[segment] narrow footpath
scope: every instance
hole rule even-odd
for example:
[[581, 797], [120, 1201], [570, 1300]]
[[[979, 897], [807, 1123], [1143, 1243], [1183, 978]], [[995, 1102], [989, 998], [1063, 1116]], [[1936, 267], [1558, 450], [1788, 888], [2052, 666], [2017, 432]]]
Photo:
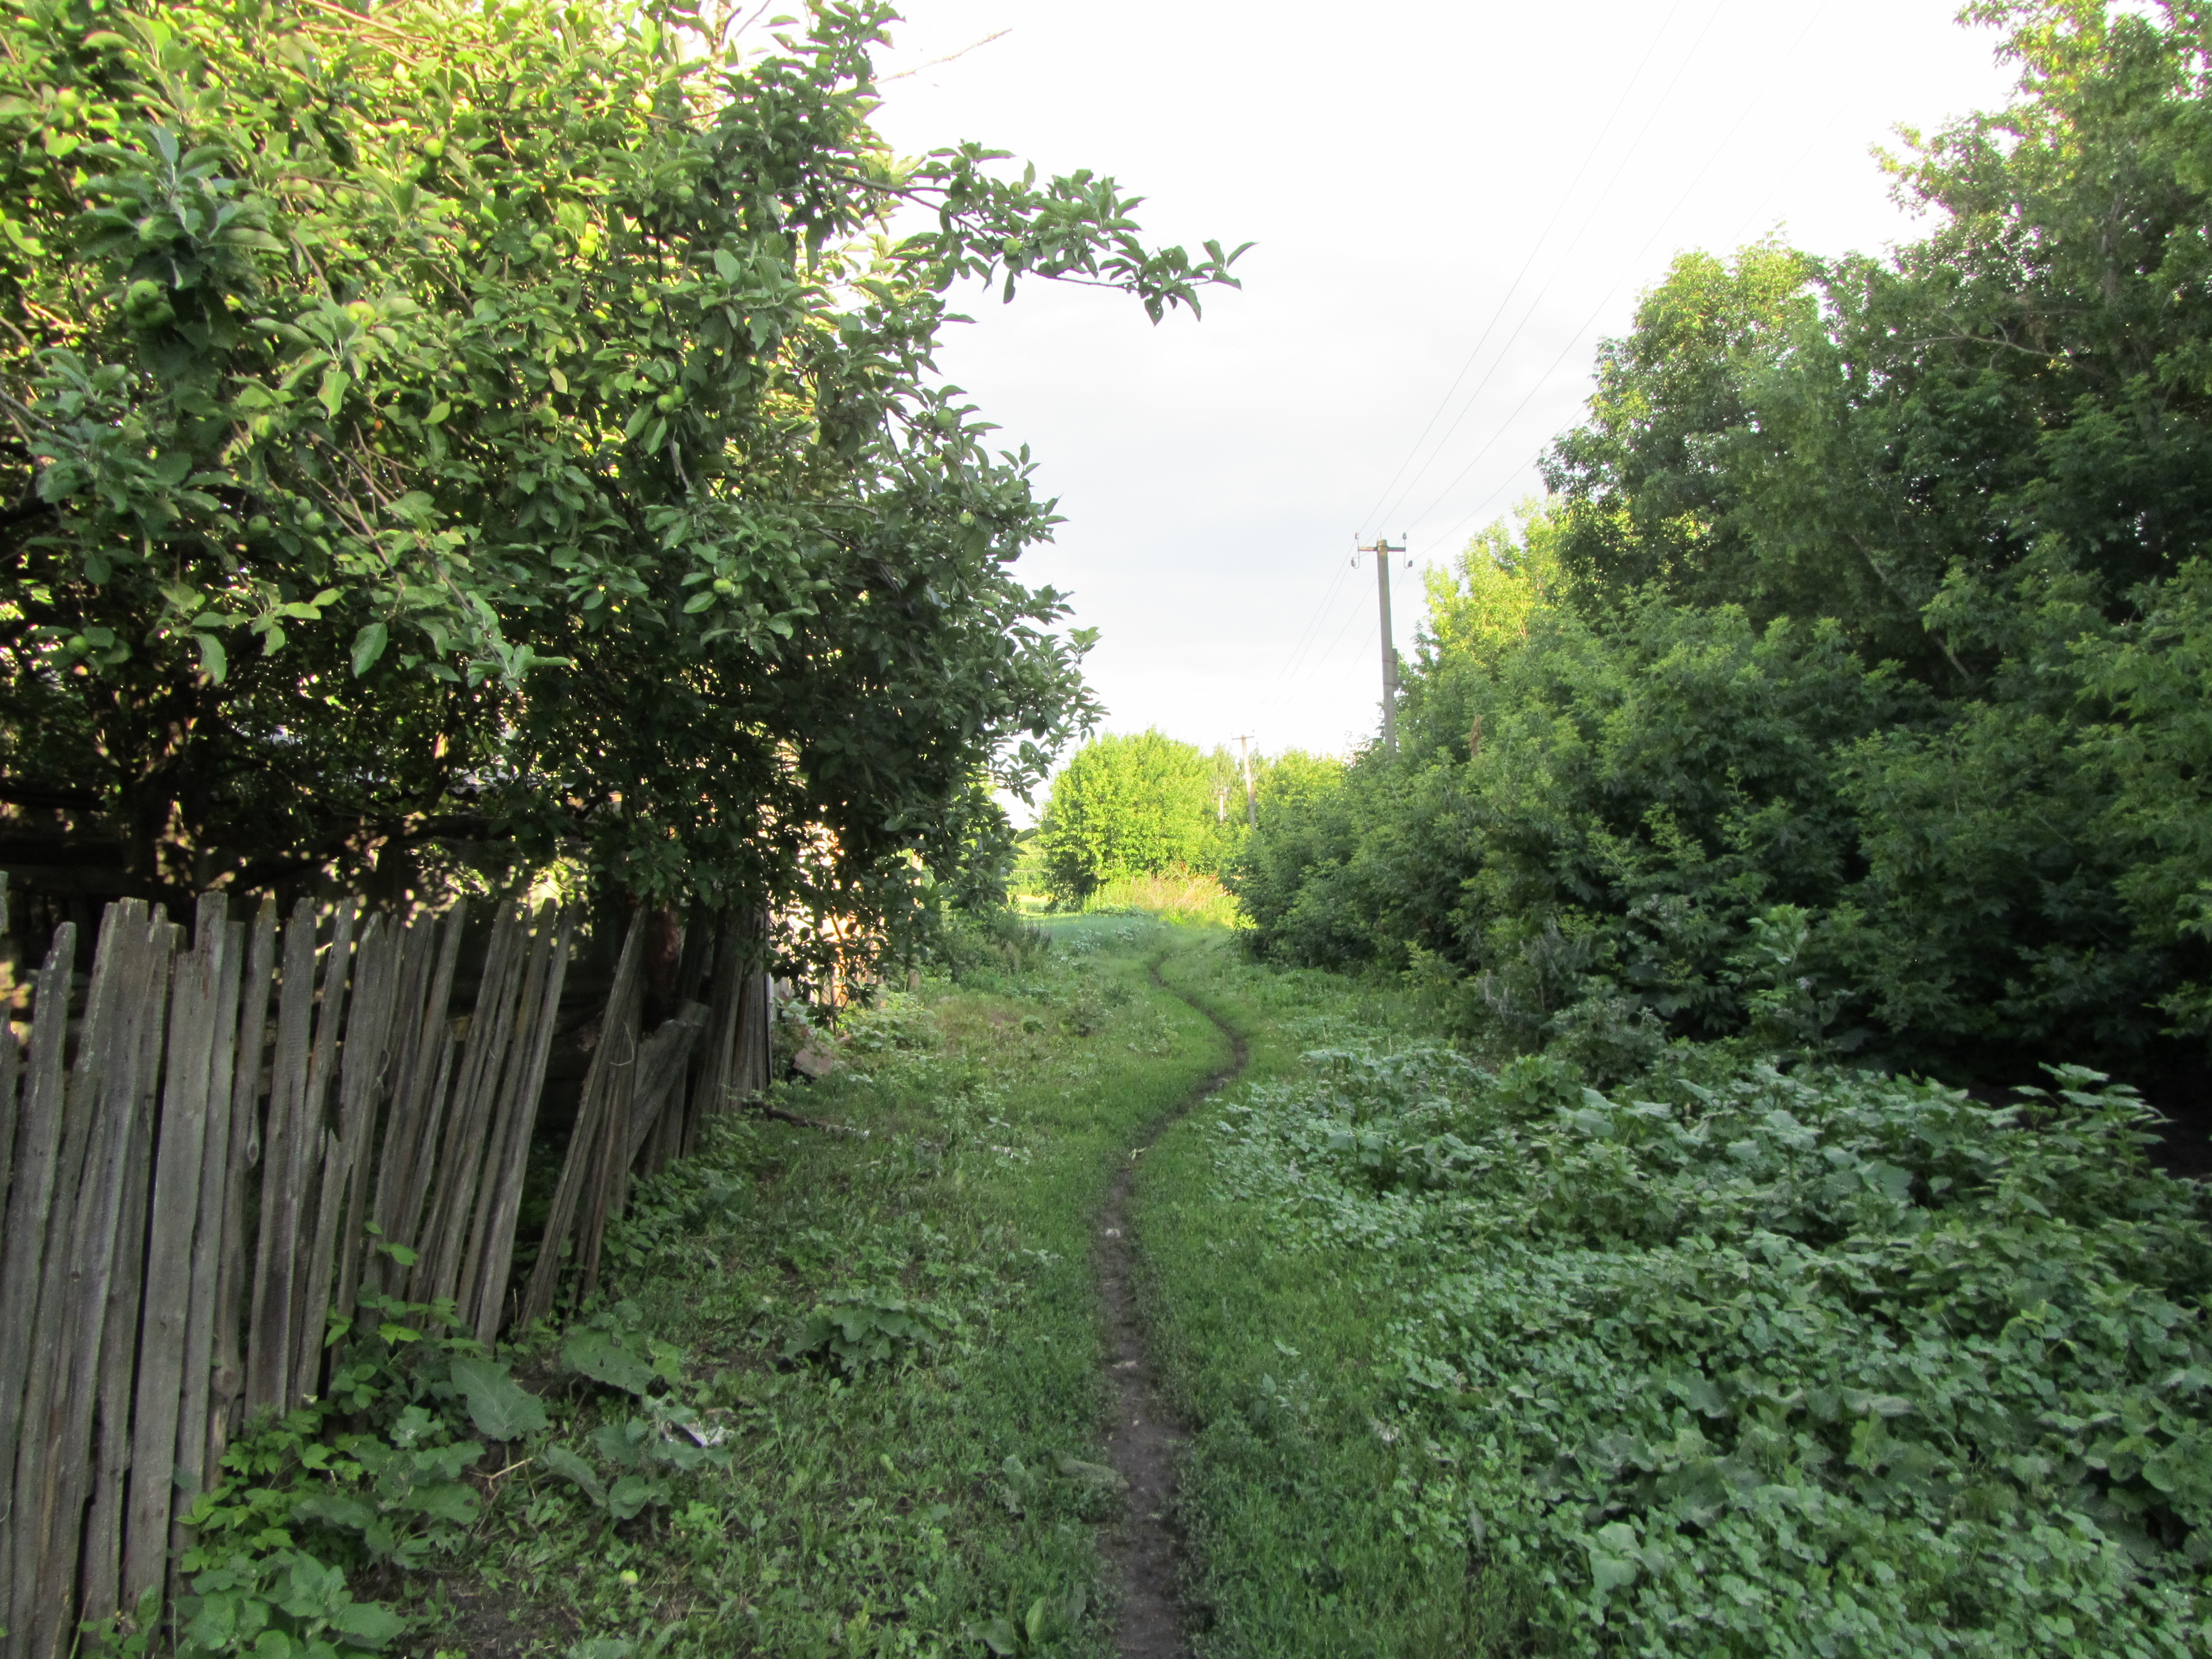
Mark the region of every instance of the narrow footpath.
[[[1249, 1061], [1248, 1043], [1208, 1010], [1188, 998], [1181, 998], [1212, 1021], [1232, 1046], [1232, 1060], [1152, 1126], [1146, 1144], [1132, 1153], [1115, 1176], [1102, 1214], [1096, 1259], [1099, 1293], [1107, 1314], [1115, 1407], [1107, 1442], [1108, 1462], [1126, 1481], [1127, 1514], [1107, 1543], [1107, 1553], [1120, 1569], [1123, 1595], [1116, 1649], [1122, 1659], [1179, 1659], [1188, 1651], [1179, 1594], [1182, 1543], [1174, 1510], [1177, 1459], [1185, 1440], [1147, 1347], [1133, 1293], [1137, 1250], [1129, 1224], [1130, 1198], [1143, 1155], [1165, 1130], [1207, 1098], [1236, 1080]], [[1149, 969], [1153, 984], [1176, 995], [1163, 981], [1156, 961]]]

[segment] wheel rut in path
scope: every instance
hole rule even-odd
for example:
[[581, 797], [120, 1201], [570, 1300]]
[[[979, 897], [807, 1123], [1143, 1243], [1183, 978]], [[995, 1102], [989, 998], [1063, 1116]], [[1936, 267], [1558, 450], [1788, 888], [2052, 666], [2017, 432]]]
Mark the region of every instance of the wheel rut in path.
[[[1179, 1659], [1188, 1652], [1178, 1592], [1182, 1544], [1173, 1510], [1178, 1456], [1185, 1440], [1146, 1344], [1133, 1297], [1136, 1251], [1128, 1221], [1132, 1190], [1142, 1148], [1126, 1160], [1111, 1185], [1100, 1222], [1096, 1267], [1107, 1321], [1113, 1425], [1107, 1440], [1108, 1462], [1127, 1483], [1125, 1518], [1107, 1540], [1106, 1554], [1120, 1567], [1122, 1592], [1117, 1650], [1122, 1659]], [[1182, 999], [1212, 1020], [1232, 1044], [1232, 1060], [1152, 1126], [1153, 1139], [1197, 1105], [1235, 1080], [1249, 1063], [1249, 1044], [1209, 1010], [1188, 997]], [[1167, 988], [1155, 963], [1150, 970], [1154, 984]]]

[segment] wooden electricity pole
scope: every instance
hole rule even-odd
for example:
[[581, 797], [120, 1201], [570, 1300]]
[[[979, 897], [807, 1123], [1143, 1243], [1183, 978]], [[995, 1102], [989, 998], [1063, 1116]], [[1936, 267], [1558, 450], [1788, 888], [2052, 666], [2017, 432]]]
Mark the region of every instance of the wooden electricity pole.
[[1395, 705], [1399, 686], [1398, 659], [1394, 643], [1391, 615], [1389, 574], [1390, 555], [1406, 551], [1404, 543], [1394, 545], [1380, 535], [1376, 544], [1357, 545], [1357, 552], [1374, 554], [1378, 582], [1382, 687], [1382, 737], [1386, 752], [1395, 753]]
[[1240, 744], [1240, 763], [1244, 784], [1247, 805], [1248, 827], [1255, 830], [1257, 826], [1255, 792], [1249, 751], [1249, 744], [1253, 734], [1238, 734], [1237, 740]]

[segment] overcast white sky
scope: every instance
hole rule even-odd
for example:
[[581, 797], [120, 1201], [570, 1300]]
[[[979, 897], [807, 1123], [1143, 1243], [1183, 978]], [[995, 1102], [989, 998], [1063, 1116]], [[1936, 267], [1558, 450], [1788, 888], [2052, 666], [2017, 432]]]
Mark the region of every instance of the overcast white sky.
[[1474, 531], [1538, 488], [1534, 459], [1579, 414], [1599, 338], [1625, 330], [1636, 300], [1681, 249], [1729, 250], [1773, 230], [1817, 252], [1878, 249], [1914, 234], [1869, 152], [1902, 124], [1928, 127], [2008, 95], [1990, 33], [1958, 27], [1945, 0], [1586, 0], [1580, 5], [1403, 3], [1353, 9], [1235, 0], [910, 0], [884, 70], [913, 69], [1004, 29], [1002, 38], [890, 83], [878, 125], [902, 153], [975, 137], [1059, 173], [1088, 166], [1148, 198], [1139, 216], [1155, 240], [1257, 243], [1238, 266], [1245, 285], [1154, 327], [1121, 295], [1033, 284], [1009, 307], [978, 293], [939, 362], [1012, 444], [1027, 441], [1069, 522], [1021, 568], [1073, 594], [1077, 622], [1103, 630], [1090, 666], [1115, 731], [1157, 726], [1205, 747], [1249, 732], [1263, 749], [1342, 750], [1376, 729], [1378, 672], [1372, 568], [1348, 568], [1353, 537], [1407, 532], [1414, 569], [1394, 571], [1400, 648], [1411, 647], [1424, 562], [1444, 562]]

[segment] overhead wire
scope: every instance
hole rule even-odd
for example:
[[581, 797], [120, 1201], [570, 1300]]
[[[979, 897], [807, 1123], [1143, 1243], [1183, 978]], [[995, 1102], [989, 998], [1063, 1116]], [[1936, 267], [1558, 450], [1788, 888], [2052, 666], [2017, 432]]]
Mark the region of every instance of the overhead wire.
[[1628, 82], [1566, 188], [1559, 193], [1551, 217], [1531, 246], [1526, 260], [1493, 311], [1480, 336], [1364, 521], [1375, 524], [1407, 466], [1411, 465], [1506, 312], [1580, 183], [1631, 98], [1654, 53], [1686, 0], [1676, 0], [1653, 34]]
[[1291, 655], [1283, 660], [1267, 689], [1270, 694], [1288, 676], [1294, 672], [1308, 646], [1316, 636], [1344, 580], [1348, 565], [1340, 565], [1321, 602], [1310, 617]]
[[[1698, 51], [1729, 0], [1718, 0], [1657, 98], [1654, 100], [1633, 139], [1623, 147], [1618, 161], [1553, 269], [1564, 268], [1589, 231], [1620, 178]], [[1396, 510], [1441, 456], [1445, 447], [1510, 356], [1511, 349], [1543, 301], [1540, 294], [1532, 298], [1512, 331], [1429, 456], [1384, 513]]]
[[[1620, 275], [1521, 402], [1499, 422], [1484, 445], [1412, 521], [1416, 524], [1426, 520], [1504, 435], [1522, 410], [1548, 384], [1567, 356], [1581, 345], [1586, 334], [1638, 269], [1650, 249], [1670, 228], [1686, 204], [1759, 104], [1746, 103], [1735, 119], [1632, 258], [1622, 264]], [[1779, 61], [1785, 64], [1791, 59], [1822, 17], [1831, 9], [1834, 0], [1826, 0], [1812, 13]], [[1474, 509], [1462, 516], [1436, 538], [1446, 542], [1510, 488], [1514, 479], [1510, 477]]]

